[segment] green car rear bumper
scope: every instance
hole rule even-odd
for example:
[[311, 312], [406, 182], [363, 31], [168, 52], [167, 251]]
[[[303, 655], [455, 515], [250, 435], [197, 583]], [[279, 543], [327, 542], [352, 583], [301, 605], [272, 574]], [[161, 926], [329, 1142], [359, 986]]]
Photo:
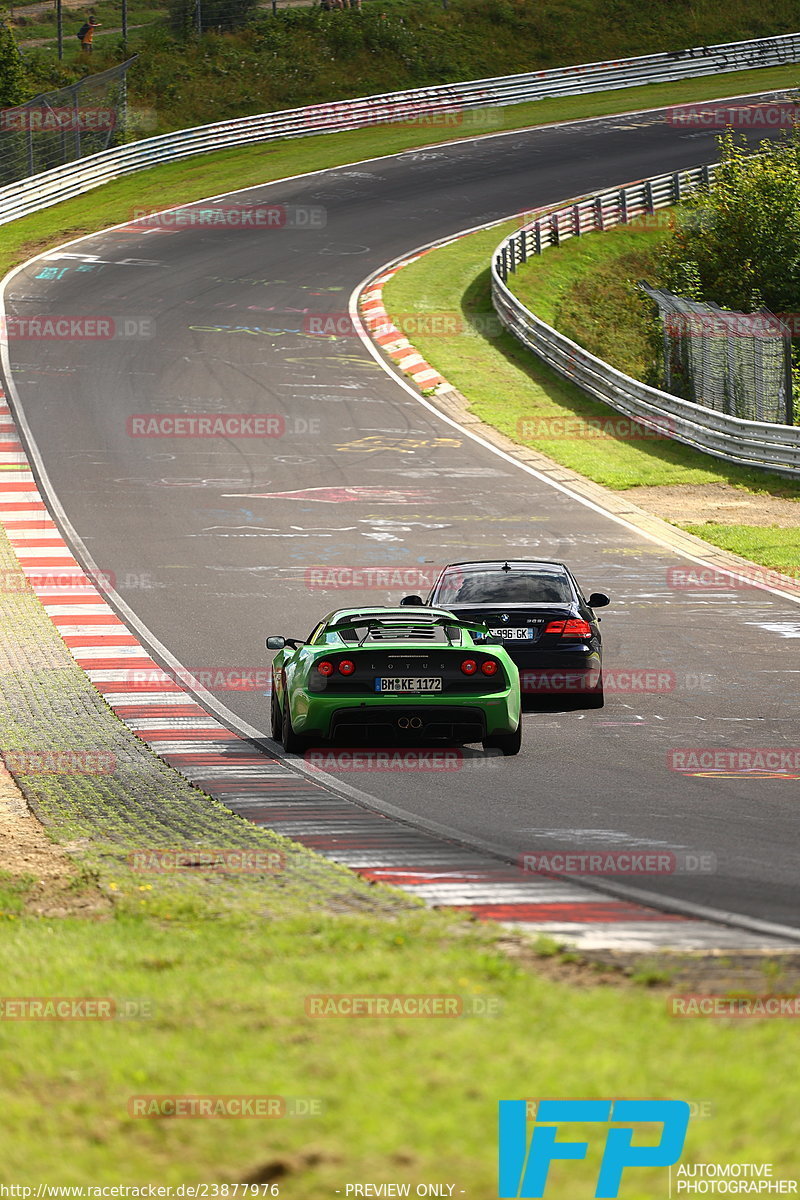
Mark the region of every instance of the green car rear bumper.
[[520, 720], [519, 688], [515, 685], [501, 692], [470, 694], [462, 699], [447, 695], [426, 695], [346, 696], [340, 695], [322, 696], [297, 688], [292, 693], [291, 715], [295, 731], [302, 736], [333, 740], [349, 735], [366, 736], [372, 741], [391, 740], [430, 740], [476, 742], [492, 735], [514, 733]]

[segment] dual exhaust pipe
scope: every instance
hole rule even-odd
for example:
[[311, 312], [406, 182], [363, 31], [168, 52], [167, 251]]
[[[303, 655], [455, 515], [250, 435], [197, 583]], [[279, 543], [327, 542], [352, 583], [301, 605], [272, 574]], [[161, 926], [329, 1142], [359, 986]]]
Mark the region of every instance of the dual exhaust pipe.
[[397, 723], [399, 728], [404, 729], [420, 729], [422, 726], [422, 720], [418, 717], [406, 718], [408, 717], [400, 717]]

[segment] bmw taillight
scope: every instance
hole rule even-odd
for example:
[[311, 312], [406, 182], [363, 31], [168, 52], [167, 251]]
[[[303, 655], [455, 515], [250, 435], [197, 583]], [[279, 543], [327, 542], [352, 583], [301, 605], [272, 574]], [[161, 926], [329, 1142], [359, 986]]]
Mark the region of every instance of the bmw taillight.
[[591, 627], [588, 622], [578, 618], [550, 621], [544, 629], [544, 634], [552, 634], [574, 638], [589, 638], [593, 636]]
[[482, 673], [486, 676], [493, 676], [497, 673], [498, 667], [498, 663], [494, 660], [487, 660], [482, 663], [481, 668]]
[[341, 660], [338, 664], [338, 670], [342, 675], [349, 676], [353, 674], [355, 670], [355, 663], [351, 660]]
[[333, 674], [334, 668], [333, 664], [327, 660], [321, 660], [316, 664], [316, 668], [319, 673], [325, 677], [328, 677]]
[[461, 671], [466, 675], [470, 676], [475, 674], [477, 670], [477, 664], [475, 660], [471, 659], [466, 659], [461, 662]]

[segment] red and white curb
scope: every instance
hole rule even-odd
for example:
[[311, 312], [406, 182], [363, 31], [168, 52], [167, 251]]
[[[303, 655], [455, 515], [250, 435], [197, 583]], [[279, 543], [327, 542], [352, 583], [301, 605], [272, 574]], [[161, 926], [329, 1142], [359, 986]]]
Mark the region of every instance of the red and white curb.
[[[370, 880], [397, 886], [432, 907], [446, 907], [481, 920], [495, 920], [589, 949], [792, 949], [796, 942], [675, 914], [604, 894], [571, 882], [528, 875], [483, 853], [388, 818], [335, 792], [336, 779], [329, 786], [268, 756], [212, 716], [156, 662], [104, 598], [102, 591], [85, 573], [60, 534], [42, 499], [5, 398], [0, 392], [0, 516], [30, 589], [36, 594], [74, 658], [116, 714], [136, 736], [188, 780], [244, 818], [294, 840]], [[407, 347], [387, 342], [424, 387], [445, 381], [422, 360], [410, 363]]]
[[383, 304], [382, 288], [398, 271], [416, 261], [429, 251], [423, 251], [398, 262], [390, 269], [377, 276], [359, 298], [359, 309], [365, 326], [372, 338], [396, 364], [407, 375], [425, 392], [448, 383], [424, 358], [401, 331], [392, 322]]

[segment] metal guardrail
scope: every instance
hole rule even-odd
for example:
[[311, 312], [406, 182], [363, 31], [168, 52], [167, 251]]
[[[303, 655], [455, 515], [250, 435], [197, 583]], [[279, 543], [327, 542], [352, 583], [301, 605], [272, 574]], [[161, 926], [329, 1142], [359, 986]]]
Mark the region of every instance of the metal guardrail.
[[800, 477], [800, 431], [798, 427], [752, 421], [729, 416], [659, 390], [623, 374], [541, 320], [514, 295], [505, 281], [521, 262], [551, 246], [588, 232], [601, 231], [674, 204], [699, 184], [714, 180], [714, 166], [651, 178], [626, 187], [599, 193], [542, 215], [504, 240], [496, 250], [492, 262], [492, 296], [495, 309], [504, 326], [547, 364], [597, 398], [639, 424], [728, 462], [771, 470], [793, 477]]
[[466, 110], [500, 107], [548, 97], [575, 95], [800, 61], [800, 32], [776, 37], [648, 55], [626, 60], [570, 66], [551, 70], [418, 89], [241, 118], [149, 138], [91, 156], [0, 189], [0, 224], [22, 217], [137, 171], [199, 154], [242, 145], [362, 128], [375, 124], [409, 121], [438, 114], [461, 114]]

